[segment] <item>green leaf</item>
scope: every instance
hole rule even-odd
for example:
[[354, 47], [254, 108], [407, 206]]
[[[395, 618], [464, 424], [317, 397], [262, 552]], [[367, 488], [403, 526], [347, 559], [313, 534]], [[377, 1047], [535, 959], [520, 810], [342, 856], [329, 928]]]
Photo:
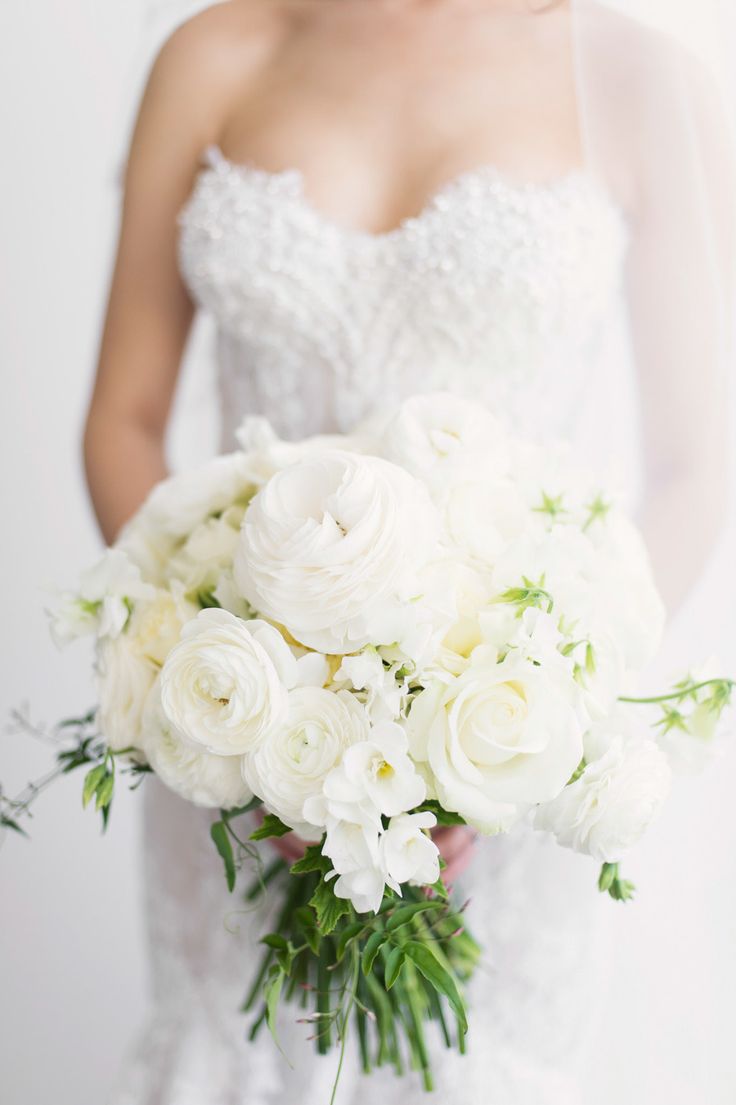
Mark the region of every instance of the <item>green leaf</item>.
[[385, 984], [386, 990], [390, 990], [396, 982], [403, 966], [405, 958], [404, 945], [394, 947], [389, 953], [387, 958], [385, 970]]
[[388, 919], [386, 926], [386, 931], [391, 933], [411, 920], [416, 914], [430, 910], [441, 908], [442, 903], [436, 900], [429, 900], [426, 901], [411, 903], [401, 907]]
[[261, 825], [250, 834], [249, 839], [254, 840], [259, 840], [271, 838], [280, 837], [292, 831], [290, 827], [284, 824], [276, 815], [270, 813], [265, 816]]
[[280, 1047], [276, 1030], [276, 1016], [285, 974], [281, 967], [274, 967], [271, 975], [264, 988], [264, 994], [266, 1010], [266, 1023], [276, 1044]]
[[228, 820], [232, 820], [234, 818], [247, 813], [262, 805], [262, 800], [255, 795], [248, 803], [242, 806], [220, 811], [222, 816]]
[[374, 931], [366, 942], [363, 952], [362, 959], [362, 966], [363, 974], [367, 976], [371, 973], [372, 967], [379, 950], [385, 942], [387, 938], [385, 932], [381, 930]]
[[262, 937], [260, 942], [269, 947], [277, 951], [288, 951], [288, 942], [282, 935], [275, 933], [269, 933]]
[[0, 825], [13, 831], [29, 839], [29, 835], [18, 823], [18, 822], [11, 818], [4, 815], [0, 817]]
[[346, 950], [347, 944], [362, 932], [365, 926], [363, 922], [356, 921], [349, 924], [338, 933], [336, 957], [338, 962], [342, 960]]
[[464, 1003], [459, 991], [454, 977], [443, 965], [428, 945], [417, 941], [408, 941], [403, 947], [403, 951], [432, 986], [446, 997], [454, 1011], [462, 1032], [467, 1033], [467, 1017]]
[[317, 918], [317, 927], [323, 936], [332, 932], [340, 918], [351, 910], [350, 902], [346, 899], [337, 897], [331, 884], [322, 879], [315, 890], [309, 903], [314, 908]]
[[96, 791], [96, 810], [103, 810], [109, 806], [112, 799], [114, 788], [114, 776], [110, 773], [105, 775], [99, 784]]
[[418, 813], [424, 811], [433, 813], [436, 817], [438, 826], [454, 826], [458, 825], [463, 826], [467, 824], [464, 818], [459, 814], [455, 812], [445, 810], [437, 800], [426, 800], [417, 809]]
[[223, 861], [228, 889], [232, 893], [236, 880], [236, 871], [235, 860], [231, 840], [224, 821], [217, 821], [211, 825], [210, 835]]
[[106, 768], [105, 764], [101, 764], [91, 769], [85, 777], [82, 801], [85, 809], [96, 791], [98, 786], [106, 774]]
[[303, 857], [290, 866], [290, 874], [305, 874], [315, 872], [327, 873], [331, 867], [331, 862], [328, 857], [322, 855], [321, 850], [322, 845], [321, 843], [308, 846]]

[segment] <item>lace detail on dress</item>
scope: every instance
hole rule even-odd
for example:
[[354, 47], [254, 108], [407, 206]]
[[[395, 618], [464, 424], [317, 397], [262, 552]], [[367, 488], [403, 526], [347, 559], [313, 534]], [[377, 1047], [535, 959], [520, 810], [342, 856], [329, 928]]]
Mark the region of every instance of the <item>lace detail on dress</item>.
[[547, 399], [558, 404], [560, 369], [572, 388], [570, 364], [580, 363], [618, 284], [626, 234], [622, 216], [593, 177], [576, 171], [545, 185], [515, 183], [488, 165], [459, 175], [438, 191], [420, 214], [381, 235], [342, 227], [315, 209], [305, 197], [302, 176], [296, 169], [273, 173], [253, 166], [233, 164], [211, 147], [208, 166], [199, 174], [192, 196], [179, 214], [181, 267], [194, 298], [217, 319], [225, 433], [228, 443], [243, 411], [267, 414], [285, 436], [349, 428], [379, 405], [420, 390], [454, 389], [485, 398], [501, 410], [519, 412], [527, 405], [519, 402], [531, 383], [544, 388]]

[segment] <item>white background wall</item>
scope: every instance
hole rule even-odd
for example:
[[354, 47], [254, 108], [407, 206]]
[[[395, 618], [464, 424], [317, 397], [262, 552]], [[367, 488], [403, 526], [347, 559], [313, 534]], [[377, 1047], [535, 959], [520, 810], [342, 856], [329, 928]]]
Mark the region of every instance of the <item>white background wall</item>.
[[[109, 269], [119, 195], [113, 175], [141, 62], [141, 0], [37, 0], [32, 4], [4, 2], [0, 11], [0, 362], [3, 384], [0, 408], [0, 468], [2, 488], [0, 717], [27, 700], [36, 719], [49, 722], [87, 708], [93, 701], [83, 648], [58, 654], [48, 640], [40, 584], [73, 581], [79, 568], [97, 554], [98, 540], [83, 488], [78, 442], [93, 369]], [[101, 840], [94, 816], [81, 810], [78, 778], [55, 787], [38, 805], [31, 843], [8, 837], [0, 850], [0, 1094], [3, 1105], [88, 1105], [103, 1101], [145, 1005], [144, 936], [137, 879], [140, 850], [136, 796], [119, 795], [107, 839]], [[613, 992], [598, 1042], [588, 1099], [592, 1105], [692, 1105], [731, 1105], [736, 1098], [732, 1035], [732, 996], [736, 989], [736, 896], [733, 890], [735, 742], [718, 769], [678, 790], [665, 818], [628, 867], [642, 887], [638, 903], [625, 909], [611, 905], [619, 933]], [[718, 636], [723, 660], [734, 671], [734, 587], [726, 568], [734, 543], [726, 545], [680, 623], [681, 655], [699, 657]], [[205, 358], [195, 354], [188, 366], [174, 427], [174, 454], [191, 460], [194, 427], [198, 455], [213, 448], [211, 375]], [[5, 733], [0, 738], [0, 777], [11, 793], [47, 768], [48, 749]]]

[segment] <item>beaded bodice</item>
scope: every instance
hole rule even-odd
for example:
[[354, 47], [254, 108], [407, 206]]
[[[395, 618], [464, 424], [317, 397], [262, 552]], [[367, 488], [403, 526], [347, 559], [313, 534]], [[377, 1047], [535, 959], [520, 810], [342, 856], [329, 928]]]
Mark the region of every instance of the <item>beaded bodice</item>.
[[273, 172], [228, 161], [216, 147], [210, 147], [190, 199], [179, 214], [181, 271], [194, 299], [216, 318], [224, 435], [227, 444], [244, 412], [264, 413], [287, 438], [331, 430], [347, 430], [375, 407], [421, 390], [451, 389], [481, 397], [517, 420], [528, 421], [531, 410], [544, 406], [546, 425], [559, 434], [584, 382], [591, 345], [618, 285], [627, 232], [621, 214], [600, 184], [584, 172], [572, 172], [541, 185], [515, 182], [488, 165], [452, 178], [419, 213], [388, 232], [378, 234], [345, 228], [317, 210], [307, 199], [299, 170]]

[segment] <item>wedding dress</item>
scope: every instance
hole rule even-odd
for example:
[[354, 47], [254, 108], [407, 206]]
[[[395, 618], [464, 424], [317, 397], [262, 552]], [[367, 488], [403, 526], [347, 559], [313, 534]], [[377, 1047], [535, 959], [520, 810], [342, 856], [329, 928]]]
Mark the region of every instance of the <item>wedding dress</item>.
[[[224, 449], [245, 413], [263, 413], [285, 437], [347, 429], [376, 407], [421, 390], [445, 388], [486, 400], [500, 416], [527, 432], [574, 440], [590, 453], [613, 409], [590, 408], [602, 396], [590, 366], [601, 364], [619, 297], [627, 239], [626, 220], [601, 183], [580, 170], [543, 184], [517, 183], [488, 165], [464, 172], [438, 191], [419, 215], [380, 235], [342, 227], [310, 205], [298, 171], [273, 172], [229, 162], [217, 148], [209, 148], [191, 197], [180, 214], [180, 268], [194, 298], [216, 321]], [[285, 1059], [265, 1030], [254, 1045], [246, 1040], [248, 1019], [239, 1011], [277, 895], [247, 908], [238, 892], [230, 896], [208, 830], [211, 818], [150, 780], [145, 784], [146, 895], [154, 985], [152, 1016], [130, 1061], [115, 1105], [328, 1105], [337, 1056], [317, 1057], [296, 1007], [283, 1005], [280, 1032]], [[433, 1046], [437, 1093], [444, 1105], [574, 1105], [578, 1100], [575, 1070], [605, 977], [605, 914], [612, 906], [596, 894], [594, 865], [523, 827], [508, 836], [482, 840], [456, 889], [460, 898], [469, 897], [468, 925], [485, 948], [484, 960], [470, 989], [471, 1026], [466, 1057]], [[339, 1105], [412, 1105], [426, 1099], [415, 1075], [399, 1078], [390, 1067], [361, 1077], [356, 1055], [348, 1056], [338, 1097]], [[265, 861], [274, 855], [270, 844], [260, 845]]]

